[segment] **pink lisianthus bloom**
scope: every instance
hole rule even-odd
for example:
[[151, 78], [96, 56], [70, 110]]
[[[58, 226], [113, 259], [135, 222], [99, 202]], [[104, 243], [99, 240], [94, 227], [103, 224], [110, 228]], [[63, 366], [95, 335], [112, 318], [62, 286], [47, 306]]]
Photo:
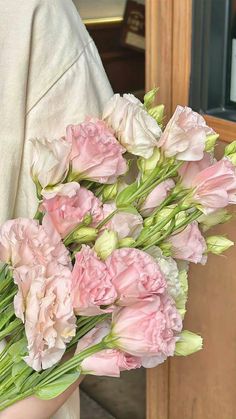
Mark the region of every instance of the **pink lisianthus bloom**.
[[140, 209], [140, 213], [145, 217], [149, 216], [165, 199], [167, 196], [170, 190], [174, 188], [175, 184], [173, 180], [171, 179], [167, 179], [158, 185], [152, 190], [143, 203]]
[[123, 248], [121, 249], [114, 250], [110, 257], [106, 261], [106, 265], [111, 276], [113, 285], [114, 285], [117, 293], [119, 305], [128, 305], [141, 300], [152, 295], [163, 293], [167, 286], [165, 278], [158, 265], [154, 259], [147, 253], [137, 249], [131, 248]]
[[200, 172], [209, 167], [213, 164], [213, 159], [210, 153], [204, 153], [204, 155], [202, 159], [198, 161], [194, 161], [186, 162], [180, 167], [179, 172], [178, 170], [181, 180], [181, 185], [185, 187], [186, 188], [191, 188], [193, 180]]
[[69, 265], [69, 255], [68, 251], [61, 241], [61, 238], [50, 222], [46, 222], [41, 226], [38, 221], [22, 218], [18, 218], [18, 219], [6, 221], [0, 228], [0, 260], [5, 263], [7, 263], [14, 267], [25, 265], [29, 267], [41, 264], [45, 266], [51, 261], [55, 260], [64, 265]]
[[187, 226], [184, 230], [177, 234], [170, 236], [167, 241], [171, 246], [171, 254], [174, 258], [183, 260], [195, 263], [205, 264], [207, 260], [206, 254], [207, 246], [205, 240], [200, 231], [198, 227], [198, 222], [193, 222]]
[[215, 132], [207, 126], [203, 117], [188, 107], [177, 106], [173, 116], [168, 123], [162, 135], [158, 144], [164, 150], [166, 157], [176, 157], [177, 160], [190, 161], [202, 160], [205, 147], [206, 136]]
[[[80, 252], [76, 254], [75, 264], [72, 273], [72, 287], [73, 303], [76, 314], [88, 316], [104, 313], [100, 306], [108, 306], [114, 303], [117, 297], [117, 294], [114, 286], [112, 283], [110, 274], [105, 263], [99, 259], [94, 251], [87, 246], [83, 246]], [[109, 308], [105, 311], [111, 311], [113, 308]]]
[[142, 366], [153, 367], [161, 363], [169, 356], [173, 356], [176, 342], [182, 329], [182, 319], [176, 308], [174, 301], [166, 292], [157, 296], [153, 296], [135, 304], [117, 309], [113, 312], [111, 338], [117, 348], [134, 356], [141, 357]]
[[[141, 359], [139, 358], [115, 349], [106, 349], [98, 352], [84, 359], [81, 364], [82, 372], [84, 374], [90, 374], [100, 376], [120, 377], [120, 372], [125, 370], [129, 370], [141, 367]], [[79, 342], [76, 350], [76, 354], [102, 341], [103, 338], [109, 334], [111, 326], [109, 322], [106, 321], [98, 325], [83, 337]]]
[[72, 231], [75, 227], [81, 223], [86, 215], [91, 215], [92, 219], [91, 226], [95, 226], [103, 219], [102, 203], [93, 193], [75, 182], [72, 182], [67, 184], [63, 184], [55, 188], [50, 192], [46, 192], [41, 206], [41, 211], [46, 212], [45, 217], [50, 219], [54, 227], [60, 235], [63, 238]]
[[[119, 240], [127, 237], [131, 237], [135, 239], [138, 237], [143, 227], [143, 221], [142, 217], [138, 214], [129, 213], [129, 212], [120, 211], [112, 217], [112, 219], [106, 224], [106, 228], [108, 228], [114, 231], [118, 234]], [[113, 202], [109, 204], [104, 204], [103, 209], [104, 219], [115, 210], [116, 210], [116, 206]]]
[[235, 166], [226, 158], [223, 159], [215, 163], [209, 167], [203, 170], [192, 179], [191, 186], [193, 193], [191, 199], [194, 202], [201, 204], [206, 213], [217, 209], [226, 207], [227, 205], [236, 203], [236, 171]]
[[71, 174], [69, 178], [79, 180], [86, 179], [101, 183], [114, 183], [119, 175], [123, 175], [127, 170], [127, 163], [122, 154], [126, 151], [119, 143], [112, 132], [107, 126], [104, 121], [94, 118], [87, 118], [86, 121], [78, 125], [71, 125], [67, 127], [67, 131], [66, 138], [68, 142], [72, 144], [71, 158]]
[[16, 316], [22, 319], [25, 324], [25, 331], [28, 344], [28, 350], [29, 354], [24, 359], [27, 364], [37, 371], [49, 368], [58, 362], [63, 355], [66, 349], [66, 343], [69, 343], [76, 332], [76, 319], [74, 315], [71, 296], [71, 271], [66, 267], [54, 263], [46, 268], [40, 265], [29, 268], [25, 266], [20, 267], [14, 270], [14, 280], [18, 287], [18, 292], [14, 301], [14, 305]]

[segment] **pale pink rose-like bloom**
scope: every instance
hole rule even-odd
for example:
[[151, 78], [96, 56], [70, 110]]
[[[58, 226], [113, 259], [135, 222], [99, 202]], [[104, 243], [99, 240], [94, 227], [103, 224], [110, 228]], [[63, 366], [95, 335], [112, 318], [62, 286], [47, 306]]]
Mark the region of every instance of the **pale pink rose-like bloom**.
[[150, 193], [145, 200], [140, 209], [140, 213], [145, 217], [149, 216], [166, 198], [171, 189], [173, 189], [175, 185], [174, 181], [171, 179], [167, 179], [155, 187]]
[[[105, 263], [99, 259], [94, 251], [88, 246], [84, 245], [81, 250], [76, 255], [75, 264], [72, 273], [72, 286], [73, 304], [76, 314], [80, 315], [91, 316], [103, 313], [105, 311], [100, 308], [100, 306], [108, 306], [114, 303], [117, 297], [117, 294], [114, 286], [112, 283], [110, 274]], [[106, 310], [110, 311], [112, 308]]]
[[69, 157], [71, 150], [71, 145], [63, 138], [59, 139], [49, 140], [44, 138], [42, 139], [35, 139], [31, 140], [33, 147], [31, 167], [31, 175], [34, 180], [38, 180], [43, 189], [47, 187], [47, 186], [51, 186], [63, 181], [68, 171], [69, 167]]
[[166, 157], [176, 157], [177, 160], [190, 161], [202, 160], [205, 146], [206, 136], [215, 132], [207, 126], [203, 117], [188, 107], [177, 106], [173, 116], [168, 123], [162, 135], [158, 144], [164, 150]]
[[117, 338], [115, 342], [117, 348], [134, 356], [140, 357], [143, 366], [148, 367], [153, 367], [161, 363], [169, 356], [173, 356], [176, 342], [182, 329], [182, 319], [176, 308], [174, 300], [166, 293], [148, 298], [142, 301], [126, 307], [119, 308], [113, 312], [112, 323], [112, 337]]
[[215, 163], [211, 166], [203, 170], [199, 173], [192, 179], [191, 186], [194, 190], [192, 200], [201, 204], [205, 208], [205, 212], [209, 212], [217, 209], [226, 207], [227, 205], [236, 203], [236, 170], [234, 165], [227, 159], [223, 157], [223, 159]]
[[160, 294], [164, 292], [167, 286], [165, 278], [158, 265], [154, 259], [147, 253], [137, 249], [131, 248], [115, 249], [109, 258], [105, 262], [107, 266], [117, 293], [118, 299], [117, 304], [122, 305], [128, 305], [141, 300], [152, 295]]
[[103, 118], [107, 123], [115, 132], [120, 142], [130, 153], [147, 158], [151, 157], [153, 150], [158, 144], [158, 140], [161, 135], [161, 130], [155, 119], [150, 116], [143, 106], [143, 105], [133, 94], [124, 94], [123, 97], [116, 93], [107, 103], [104, 109]]
[[123, 175], [127, 170], [127, 163], [122, 154], [126, 151], [119, 143], [112, 132], [105, 123], [104, 121], [94, 118], [87, 118], [86, 121], [78, 125], [71, 125], [67, 127], [66, 140], [73, 145], [70, 158], [71, 161], [72, 173], [75, 177], [79, 176], [79, 179], [87, 179], [101, 183], [114, 183], [119, 175]]
[[76, 333], [76, 319], [74, 315], [71, 297], [71, 271], [66, 267], [53, 263], [51, 267], [46, 268], [42, 266], [35, 266], [30, 269], [24, 266], [18, 268], [14, 270], [14, 280], [19, 289], [14, 301], [14, 305], [16, 316], [22, 319], [25, 324], [25, 331], [28, 344], [28, 350], [29, 354], [24, 359], [27, 364], [37, 371], [49, 368], [59, 361], [62, 357], [66, 349], [66, 345]]
[[[143, 227], [143, 220], [141, 215], [120, 211], [112, 217], [112, 219], [106, 224], [106, 228], [108, 228], [114, 231], [118, 234], [119, 239], [122, 239], [126, 237], [131, 237], [135, 239], [138, 237]], [[116, 209], [116, 205], [113, 203], [108, 204], [104, 204], [103, 207], [104, 219]]]
[[205, 240], [200, 231], [198, 227], [198, 222], [193, 222], [187, 226], [184, 230], [177, 234], [170, 236], [167, 241], [171, 246], [171, 253], [174, 258], [183, 260], [195, 263], [205, 264], [207, 260], [206, 254], [207, 246]]
[[[141, 359], [139, 358], [115, 349], [107, 349], [96, 353], [88, 357], [82, 361], [81, 366], [83, 374], [90, 374], [100, 376], [120, 377], [120, 372], [125, 370], [129, 370], [141, 367]], [[78, 345], [76, 350], [76, 354], [102, 341], [103, 338], [110, 332], [111, 324], [107, 321], [106, 321], [98, 325], [79, 340]]]
[[12, 267], [18, 267], [26, 264], [29, 267], [41, 264], [45, 266], [55, 259], [60, 263], [64, 265], [69, 265], [69, 255], [68, 251], [61, 241], [61, 238], [50, 222], [46, 222], [41, 226], [37, 221], [24, 218], [18, 218], [18, 219], [6, 221], [0, 228], [0, 260], [5, 263], [9, 263]]
[[204, 153], [204, 155], [202, 159], [198, 161], [194, 161], [186, 162], [179, 168], [178, 172], [181, 178], [181, 185], [185, 187], [186, 188], [191, 188], [193, 180], [200, 172], [209, 167], [213, 164], [213, 159], [210, 153]]
[[91, 226], [96, 226], [103, 218], [102, 203], [92, 192], [75, 182], [71, 182], [71, 183], [60, 185], [57, 192], [52, 191], [52, 197], [50, 197], [50, 192], [47, 192], [41, 205], [41, 211], [46, 212], [45, 217], [50, 219], [54, 227], [60, 235], [63, 238], [73, 230], [78, 225], [82, 222], [85, 216], [90, 214], [92, 218]]

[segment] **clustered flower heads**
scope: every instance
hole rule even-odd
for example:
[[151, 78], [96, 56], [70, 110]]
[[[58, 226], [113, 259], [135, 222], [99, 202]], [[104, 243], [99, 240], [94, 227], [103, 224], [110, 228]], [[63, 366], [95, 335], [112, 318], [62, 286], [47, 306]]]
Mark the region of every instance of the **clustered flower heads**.
[[[217, 134], [207, 125], [202, 116], [187, 107], [178, 107], [163, 131], [163, 105], [153, 106], [156, 89], [145, 95], [144, 104], [132, 95], [114, 95], [105, 107], [102, 119], [89, 117], [79, 124], [67, 126], [64, 138], [51, 140], [32, 140], [33, 147], [31, 173], [40, 203], [34, 220], [23, 218], [6, 221], [0, 228], [0, 261], [4, 264], [0, 272], [0, 311], [4, 319], [0, 325], [0, 336], [13, 338], [13, 333], [18, 333], [22, 343], [19, 359], [33, 369], [26, 373], [34, 380], [33, 372], [54, 367], [44, 379], [37, 376], [33, 388], [39, 398], [47, 390], [47, 398], [54, 397], [82, 373], [119, 377], [121, 371], [142, 367], [156, 367], [170, 356], [190, 354], [202, 348], [202, 337], [183, 329], [188, 290], [188, 263], [206, 263], [209, 251], [217, 256], [234, 244], [224, 236], [203, 236], [208, 229], [219, 222], [224, 223], [231, 218], [225, 207], [236, 202], [235, 146], [227, 147], [223, 159], [216, 161], [213, 154]], [[25, 391], [10, 387], [5, 400], [0, 401], [0, 410], [14, 399], [28, 396], [30, 391], [25, 383]], [[63, 362], [63, 353], [72, 348], [77, 349], [73, 358]], [[9, 355], [8, 370], [17, 375], [21, 365], [13, 369], [14, 359]], [[1, 388], [8, 389], [4, 376]], [[0, 369], [3, 361], [0, 353]]]

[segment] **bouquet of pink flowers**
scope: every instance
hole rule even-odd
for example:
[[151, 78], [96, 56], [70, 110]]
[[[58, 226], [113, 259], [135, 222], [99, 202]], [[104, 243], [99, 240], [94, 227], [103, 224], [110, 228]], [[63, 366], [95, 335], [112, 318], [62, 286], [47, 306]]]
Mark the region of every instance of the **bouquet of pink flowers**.
[[[1, 342], [0, 363], [0, 410], [30, 395], [45, 399], [56, 397], [83, 374], [104, 375], [118, 377], [121, 371], [142, 367], [154, 367], [174, 355], [188, 355], [202, 348], [202, 337], [182, 328], [186, 310], [189, 262], [206, 264], [208, 252], [218, 255], [234, 244], [224, 236], [202, 236], [210, 227], [231, 219], [225, 207], [236, 202], [236, 141], [227, 146], [223, 158], [217, 162], [214, 156], [214, 148], [218, 135], [209, 127], [201, 116], [187, 107], [178, 106], [172, 118], [163, 130], [163, 105], [153, 106], [156, 93], [155, 89], [145, 95], [143, 104], [131, 94], [114, 95], [105, 107], [102, 119], [90, 117], [80, 124], [68, 126], [64, 137], [54, 140], [32, 139], [33, 149], [31, 175], [36, 187], [39, 204], [35, 219], [19, 218], [5, 222], [0, 228], [0, 338]], [[69, 358], [63, 355], [73, 350]]]

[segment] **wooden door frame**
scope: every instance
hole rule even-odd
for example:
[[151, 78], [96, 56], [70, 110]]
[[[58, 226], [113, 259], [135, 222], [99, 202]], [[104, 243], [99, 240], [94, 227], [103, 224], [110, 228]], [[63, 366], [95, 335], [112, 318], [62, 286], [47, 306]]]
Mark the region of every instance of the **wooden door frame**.
[[[167, 121], [178, 104], [183, 105], [188, 105], [189, 95], [191, 64], [192, 24], [192, 0], [146, 0], [146, 92], [154, 87], [160, 87], [158, 94], [158, 103], [165, 103], [166, 117]], [[147, 400], [146, 419], [170, 419], [169, 408], [170, 371], [172, 364], [170, 359], [158, 367], [147, 371], [146, 400]], [[216, 132], [220, 134], [220, 139], [227, 142], [231, 142], [235, 138], [236, 126], [235, 122], [228, 121], [208, 115], [204, 115], [207, 122]]]
[[[165, 111], [167, 121], [173, 112], [177, 104], [188, 105], [191, 63], [192, 0], [146, 0], [146, 92], [154, 87], [160, 87], [158, 94], [158, 103], [165, 103]], [[171, 419], [169, 416], [169, 378], [171, 365], [171, 361], [169, 360], [163, 364], [151, 370], [147, 370], [146, 391], [146, 419]]]

